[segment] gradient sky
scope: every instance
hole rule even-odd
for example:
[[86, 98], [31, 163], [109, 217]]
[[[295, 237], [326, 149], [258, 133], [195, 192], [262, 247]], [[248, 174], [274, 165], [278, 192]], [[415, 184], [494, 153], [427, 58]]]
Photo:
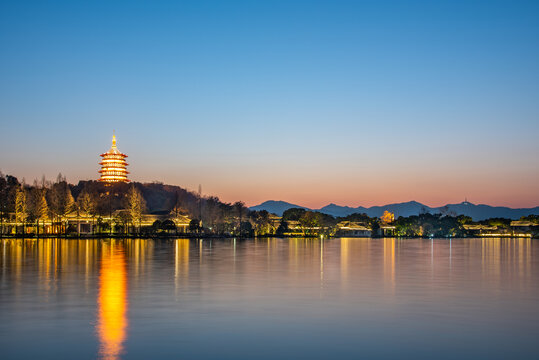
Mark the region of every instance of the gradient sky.
[[195, 190], [201, 183], [205, 194], [214, 194], [226, 201], [244, 200], [250, 206], [272, 198], [317, 208], [331, 202], [343, 205], [364, 206], [415, 200], [434, 206], [468, 200], [475, 203], [524, 207], [539, 206], [539, 1], [57, 1], [0, 1], [0, 170], [30, 181], [43, 175], [53, 179], [61, 171], [71, 182], [97, 178], [99, 154], [109, 149], [113, 128], [118, 136], [118, 148], [129, 155], [131, 178], [137, 181], [161, 181]]

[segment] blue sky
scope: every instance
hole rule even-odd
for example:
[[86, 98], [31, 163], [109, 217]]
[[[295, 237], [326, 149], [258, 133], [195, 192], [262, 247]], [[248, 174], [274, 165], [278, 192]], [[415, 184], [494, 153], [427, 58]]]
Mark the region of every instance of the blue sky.
[[269, 199], [282, 199], [313, 207], [331, 202], [349, 205], [371, 205], [415, 199], [433, 205], [464, 200], [510, 206], [537, 206], [539, 201], [539, 2], [529, 1], [171, 1], [59, 2], [2, 1], [0, 11], [0, 116], [1, 125], [0, 170], [30, 180], [63, 172], [71, 182], [98, 177], [98, 154], [109, 149], [112, 130], [117, 132], [119, 149], [127, 153], [134, 181], [162, 181], [194, 189], [201, 183], [205, 191], [229, 201], [243, 199], [250, 205]]

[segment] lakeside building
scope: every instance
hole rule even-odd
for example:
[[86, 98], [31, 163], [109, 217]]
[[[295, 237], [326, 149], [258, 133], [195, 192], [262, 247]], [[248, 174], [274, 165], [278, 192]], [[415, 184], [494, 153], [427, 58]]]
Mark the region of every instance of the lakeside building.
[[535, 234], [539, 233], [539, 224], [528, 221], [516, 220], [518, 221], [511, 221], [510, 226], [512, 231], [512, 235], [517, 236], [531, 236]]
[[[112, 215], [112, 219], [110, 216], [100, 217], [99, 222], [104, 223], [110, 223], [114, 224], [114, 233], [125, 233], [133, 229], [133, 227], [145, 229], [161, 225], [161, 223], [168, 222], [176, 233], [187, 233], [191, 219], [187, 216], [183, 215], [176, 215], [171, 212], [165, 211], [146, 214], [142, 214], [140, 219], [134, 223], [127, 220], [128, 215], [126, 210], [115, 210]], [[66, 224], [72, 233], [89, 234], [99, 231], [100, 226], [96, 217], [92, 217], [88, 215], [84, 215], [70, 214], [66, 219]]]
[[481, 224], [464, 224], [463, 227], [471, 236], [482, 237], [487, 237], [498, 236], [501, 234], [505, 235], [509, 233], [504, 229], [500, 229], [496, 226], [487, 225]]
[[99, 164], [101, 165], [101, 169], [98, 171], [101, 175], [98, 181], [107, 183], [128, 182], [127, 174], [130, 174], [127, 170], [128, 163], [125, 160], [128, 156], [124, 154], [119, 151], [116, 145], [116, 138], [113, 133], [112, 143], [112, 147], [107, 152], [100, 155], [103, 159]]
[[532, 222], [518, 220], [516, 221], [511, 221], [510, 226], [506, 227], [480, 224], [466, 224], [462, 226], [471, 236], [482, 237], [531, 237], [539, 231], [539, 225]]
[[291, 220], [286, 221], [288, 230], [283, 235], [290, 236], [302, 236], [319, 233], [325, 229], [321, 226], [306, 226], [301, 224], [300, 221]]
[[272, 227], [274, 230], [274, 232], [278, 229], [281, 223], [282, 219], [282, 217], [275, 214], [270, 213], [268, 217]]
[[384, 237], [388, 237], [395, 236], [396, 228], [397, 227], [392, 225], [386, 224], [381, 224], [378, 230], [376, 232], [378, 237], [379, 236]]
[[371, 229], [368, 228], [361, 223], [348, 221], [344, 221], [337, 224], [338, 229], [337, 234], [338, 236], [353, 237], [371, 237], [372, 233]]
[[14, 235], [18, 233], [22, 233], [26, 235], [34, 236], [38, 234], [43, 235], [65, 234], [66, 233], [73, 235], [79, 234], [86, 235], [97, 233], [108, 233], [108, 225], [113, 223], [113, 234], [123, 234], [133, 229], [134, 226], [143, 232], [150, 230], [159, 230], [163, 223], [168, 224], [167, 230], [173, 230], [174, 232], [184, 234], [189, 232], [189, 226], [191, 219], [185, 215], [176, 215], [171, 212], [165, 211], [146, 214], [142, 214], [140, 221], [136, 221], [135, 224], [126, 220], [126, 210], [115, 210], [111, 216], [94, 216], [87, 214], [74, 212], [67, 215], [59, 221], [55, 221], [48, 219], [39, 221], [39, 225], [35, 222], [18, 223], [15, 218], [15, 213], [8, 213], [6, 221], [3, 222], [1, 231], [2, 235]]

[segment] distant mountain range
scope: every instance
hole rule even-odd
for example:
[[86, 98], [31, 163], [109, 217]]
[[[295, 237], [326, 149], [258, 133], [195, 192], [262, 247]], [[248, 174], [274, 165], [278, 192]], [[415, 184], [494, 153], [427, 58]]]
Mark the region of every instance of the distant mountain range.
[[281, 216], [286, 209], [295, 208], [301, 208], [309, 210], [317, 211], [337, 217], [343, 217], [355, 213], [364, 213], [371, 217], [380, 217], [386, 209], [395, 214], [396, 217], [401, 216], [405, 217], [427, 212], [434, 214], [439, 213], [452, 216], [463, 215], [469, 216], [476, 221], [497, 217], [515, 219], [532, 214], [539, 215], [539, 207], [529, 208], [520, 208], [498, 207], [481, 204], [473, 204], [467, 201], [457, 204], [450, 204], [440, 207], [430, 207], [415, 201], [384, 205], [385, 206], [359, 207], [340, 206], [332, 203], [319, 209], [312, 209], [287, 202], [271, 200], [249, 208], [252, 210], [264, 210]]

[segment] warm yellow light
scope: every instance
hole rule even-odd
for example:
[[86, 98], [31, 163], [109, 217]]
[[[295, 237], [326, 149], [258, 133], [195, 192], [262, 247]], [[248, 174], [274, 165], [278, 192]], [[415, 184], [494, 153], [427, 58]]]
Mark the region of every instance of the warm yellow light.
[[122, 249], [116, 248], [112, 245], [104, 244], [99, 280], [98, 313], [97, 333], [99, 338], [100, 345], [99, 354], [104, 359], [117, 359], [123, 353], [123, 342], [125, 341], [128, 322], [127, 319], [127, 285], [125, 255]]

